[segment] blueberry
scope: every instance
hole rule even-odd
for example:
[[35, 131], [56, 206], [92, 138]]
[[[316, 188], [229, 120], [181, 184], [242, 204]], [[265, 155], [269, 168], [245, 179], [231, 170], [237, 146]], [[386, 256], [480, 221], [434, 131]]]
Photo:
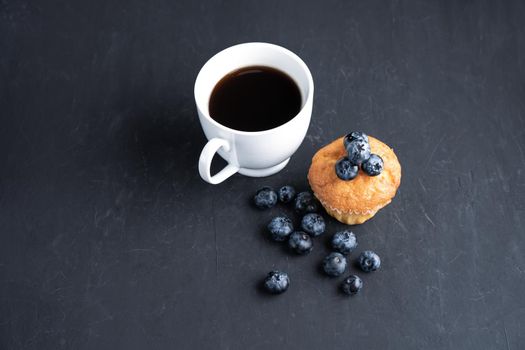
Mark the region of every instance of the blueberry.
[[314, 213], [310, 213], [305, 215], [302, 219], [301, 224], [302, 229], [306, 232], [314, 236], [318, 236], [324, 233], [325, 229], [325, 222], [322, 216], [318, 214]]
[[270, 271], [264, 281], [264, 286], [266, 290], [270, 293], [275, 294], [279, 294], [285, 292], [288, 288], [290, 284], [290, 280], [287, 273], [279, 271]]
[[353, 179], [357, 176], [358, 172], [358, 166], [351, 163], [348, 157], [343, 157], [336, 162], [335, 167], [335, 171], [338, 177], [342, 180], [348, 181]]
[[380, 258], [377, 254], [372, 251], [366, 250], [368, 251], [363, 251], [360, 255], [358, 259], [358, 262], [361, 269], [365, 272], [369, 272], [377, 270], [380, 266], [381, 263]]
[[271, 238], [275, 241], [284, 241], [290, 234], [293, 230], [293, 226], [292, 222], [288, 217], [284, 216], [279, 216], [272, 219], [267, 226], [268, 229], [271, 235]]
[[331, 243], [334, 250], [343, 254], [347, 254], [352, 252], [358, 245], [356, 238], [353, 232], [348, 230], [344, 230], [334, 234]]
[[369, 142], [368, 137], [365, 133], [356, 131], [353, 131], [345, 136], [343, 141], [345, 149], [346, 149], [349, 143], [355, 140], [362, 140], [368, 143]]
[[362, 289], [363, 285], [363, 281], [358, 276], [354, 275], [351, 275], [345, 279], [341, 284], [341, 288], [344, 293], [348, 295], [354, 295], [356, 294]]
[[255, 196], [254, 197], [254, 204], [260, 209], [264, 209], [273, 207], [277, 202], [277, 195], [275, 191], [271, 188], [269, 187], [263, 187], [257, 191]]
[[288, 203], [288, 202], [292, 201], [295, 195], [295, 189], [291, 186], [288, 185], [281, 187], [278, 192], [278, 196], [280, 201], [284, 203]]
[[324, 258], [323, 263], [323, 269], [327, 275], [334, 277], [340, 276], [345, 271], [347, 263], [346, 259], [341, 253], [333, 252]]
[[296, 252], [295, 253], [303, 255], [309, 253], [313, 248], [313, 242], [310, 236], [304, 232], [300, 231], [296, 231], [291, 234], [288, 241], [288, 245], [292, 251]]
[[301, 192], [296, 196], [295, 201], [295, 208], [297, 212], [304, 213], [315, 212], [318, 210], [318, 206], [317, 202], [311, 192], [305, 191], [306, 192]]
[[355, 140], [350, 142], [346, 148], [348, 154], [348, 158], [352, 164], [356, 165], [360, 165], [369, 159], [371, 153], [369, 143], [363, 140]]
[[378, 155], [374, 154], [371, 154], [369, 159], [361, 165], [364, 172], [371, 176], [375, 176], [379, 175], [382, 171], [384, 167], [383, 159]]

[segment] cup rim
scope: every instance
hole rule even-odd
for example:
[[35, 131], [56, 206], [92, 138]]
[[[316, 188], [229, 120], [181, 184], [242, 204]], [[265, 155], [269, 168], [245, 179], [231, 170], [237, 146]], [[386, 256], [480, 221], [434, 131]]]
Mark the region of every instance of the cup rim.
[[[269, 133], [286, 126], [299, 118], [309, 102], [313, 99], [313, 94], [314, 84], [312, 75], [308, 67], [302, 59], [298, 55], [283, 47], [278, 45], [265, 42], [247, 42], [234, 45], [226, 48], [220, 51], [207, 60], [205, 64], [202, 66], [197, 75], [194, 86], [194, 96], [197, 107], [206, 119], [211, 122], [215, 126], [235, 134], [242, 135], [260, 135]], [[198, 100], [196, 91], [198, 83], [202, 77], [202, 73], [206, 66], [219, 55], [223, 54], [227, 51], [240, 46], [263, 46], [270, 47], [279, 51], [293, 59], [302, 69], [305, 72], [308, 83], [308, 92], [300, 110], [296, 115], [285, 123], [271, 129], [256, 131], [244, 131], [231, 128], [219, 123], [212, 118], [211, 117], [207, 108], [204, 108], [202, 100]]]

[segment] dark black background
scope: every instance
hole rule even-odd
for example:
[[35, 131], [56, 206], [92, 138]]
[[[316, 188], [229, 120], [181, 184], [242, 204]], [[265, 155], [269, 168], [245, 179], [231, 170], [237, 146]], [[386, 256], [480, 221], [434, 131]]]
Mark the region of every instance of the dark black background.
[[[525, 347], [525, 49], [525, 6], [522, 1], [212, 1], [2, 1], [0, 10], [0, 349], [336, 349], [344, 348], [420, 349], [519, 349]], [[217, 187], [204, 183], [197, 174], [197, 157], [206, 140], [198, 123], [193, 97], [193, 83], [198, 71], [208, 58], [225, 47], [246, 41], [265, 41], [283, 45], [303, 58], [312, 71], [316, 87], [312, 122], [304, 143], [281, 174], [260, 180], [237, 175]], [[325, 241], [342, 225], [330, 219], [327, 232], [308, 257], [293, 257], [263, 233], [264, 224], [284, 207], [261, 212], [250, 207], [250, 198], [259, 186], [291, 184], [306, 190], [306, 173], [315, 150], [337, 137], [355, 128], [373, 134], [394, 148], [403, 167], [402, 183], [396, 199], [366, 224], [354, 227], [361, 249], [375, 249], [383, 259], [382, 269], [364, 277], [363, 293], [351, 299], [337, 293], [338, 279], [328, 279], [318, 272], [318, 263], [328, 251]], [[291, 275], [292, 286], [285, 295], [270, 298], [257, 289], [258, 282], [273, 268], [285, 269]]]

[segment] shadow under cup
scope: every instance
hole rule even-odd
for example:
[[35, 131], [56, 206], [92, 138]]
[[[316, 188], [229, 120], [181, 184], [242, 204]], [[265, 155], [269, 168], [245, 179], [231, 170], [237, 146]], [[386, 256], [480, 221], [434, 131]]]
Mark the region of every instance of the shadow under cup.
[[[306, 134], [310, 121], [312, 110], [314, 86], [311, 74], [307, 66], [297, 55], [286, 49], [276, 45], [265, 43], [246, 43], [233, 46], [218, 53], [214, 56], [203, 66], [196, 79], [194, 93], [200, 122], [206, 136], [209, 141], [202, 151], [199, 161], [199, 173], [204, 180], [213, 184], [219, 183], [237, 172], [248, 176], [257, 177], [268, 176], [276, 173], [285, 167], [293, 153], [298, 149]], [[249, 66], [265, 66], [277, 69], [285, 73], [294, 80], [301, 93], [302, 101], [302, 107], [298, 114], [287, 122], [275, 128], [267, 130], [250, 132], [232, 129], [220, 124], [209, 116], [209, 100], [212, 92], [217, 83], [230, 72]], [[229, 163], [223, 170], [212, 176], [210, 172], [211, 160], [216, 152]]]

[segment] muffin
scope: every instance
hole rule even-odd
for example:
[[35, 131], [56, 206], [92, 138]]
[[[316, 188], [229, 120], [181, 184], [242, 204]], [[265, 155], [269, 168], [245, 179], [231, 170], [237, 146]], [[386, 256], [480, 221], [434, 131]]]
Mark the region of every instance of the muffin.
[[360, 169], [356, 177], [349, 181], [342, 180], [336, 175], [335, 164], [341, 158], [347, 155], [343, 142], [343, 137], [336, 140], [321, 149], [314, 155], [308, 174], [309, 183], [315, 195], [329, 214], [341, 222], [349, 225], [360, 224], [373, 217], [377, 211], [390, 203], [400, 185], [401, 175], [401, 166], [393, 150], [385, 144], [373, 137], [368, 136], [371, 153], [379, 155], [383, 159], [384, 167], [380, 174], [376, 176], [370, 176]]

